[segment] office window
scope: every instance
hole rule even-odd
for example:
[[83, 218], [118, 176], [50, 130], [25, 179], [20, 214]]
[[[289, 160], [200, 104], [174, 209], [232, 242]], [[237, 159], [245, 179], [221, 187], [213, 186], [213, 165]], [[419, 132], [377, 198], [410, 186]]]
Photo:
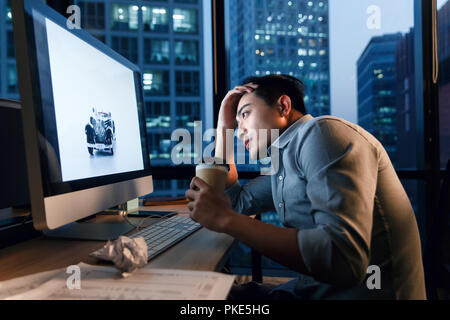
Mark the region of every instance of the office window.
[[173, 24], [174, 32], [185, 33], [197, 33], [198, 29], [197, 10], [193, 9], [181, 9], [175, 8], [173, 11]]
[[183, 190], [183, 189], [186, 190], [190, 189], [190, 184], [191, 180], [178, 180], [177, 183], [177, 188]]
[[7, 92], [13, 94], [18, 93], [18, 80], [16, 66], [15, 64], [8, 64], [7, 69]]
[[166, 101], [162, 102], [163, 101], [147, 101], [145, 104], [146, 126], [148, 129], [159, 128], [171, 128], [171, 117], [170, 102]]
[[100, 41], [104, 43], [105, 43], [105, 36], [103, 34], [99, 34], [93, 33], [91, 31], [91, 35]]
[[190, 40], [182, 40], [180, 41], [175, 41], [174, 47], [175, 49], [175, 63], [179, 65], [197, 65], [199, 60], [198, 55], [198, 41]]
[[113, 36], [112, 39], [112, 49], [116, 51], [120, 54], [124, 56], [126, 58], [135, 63], [137, 63], [138, 59], [138, 49], [137, 38]]
[[153, 70], [146, 70], [143, 75], [143, 82], [144, 94], [152, 96], [165, 96], [170, 95], [170, 90], [169, 71]]
[[81, 19], [82, 27], [87, 30], [98, 29], [105, 29], [105, 3], [90, 2], [84, 1], [78, 1], [78, 5], [81, 11]]
[[7, 57], [10, 58], [15, 58], [15, 48], [13, 31], [12, 30], [8, 30], [7, 33], [7, 43], [8, 41], [7, 48]]
[[195, 71], [176, 71], [176, 92], [177, 96], [199, 96], [200, 92], [199, 91], [199, 72]]
[[161, 196], [168, 196], [173, 197], [184, 196], [187, 189], [189, 189], [189, 185], [191, 181], [190, 179], [179, 179], [175, 180], [159, 179], [154, 179], [154, 192], [148, 196], [154, 197]]
[[155, 190], [159, 190], [170, 189], [171, 185], [171, 180], [155, 179], [153, 181]]
[[7, 24], [11, 24], [12, 22], [12, 15], [10, 3], [10, 0], [7, 0], [6, 5], [6, 9], [5, 20]]
[[169, 31], [168, 10], [166, 7], [154, 6], [142, 6], [142, 13], [144, 30], [149, 31], [166, 33]]
[[138, 30], [138, 19], [139, 7], [136, 5], [130, 5], [114, 3], [111, 6], [111, 29], [116, 30], [125, 30], [123, 31], [132, 30]]
[[170, 59], [170, 53], [169, 42], [168, 40], [152, 39], [144, 39], [144, 63], [149, 64], [168, 64]]
[[172, 147], [172, 142], [170, 138], [171, 137], [170, 133], [153, 133], [149, 132], [148, 136], [149, 144], [150, 155], [150, 159], [156, 159], [169, 160], [170, 158]]
[[153, 182], [154, 192], [147, 196], [153, 197], [164, 196], [175, 196], [172, 192], [172, 180], [162, 179], [157, 179], [153, 178]]
[[174, 0], [175, 3], [183, 3], [190, 4], [194, 4], [198, 3], [199, 0]]
[[194, 122], [200, 120], [200, 102], [176, 102], [176, 128], [194, 128]]
[[441, 158], [440, 160], [442, 168], [445, 168], [447, 163], [450, 159], [450, 2], [447, 0], [442, 1], [438, 1], [438, 43], [439, 65], [439, 106], [440, 128], [440, 138]]

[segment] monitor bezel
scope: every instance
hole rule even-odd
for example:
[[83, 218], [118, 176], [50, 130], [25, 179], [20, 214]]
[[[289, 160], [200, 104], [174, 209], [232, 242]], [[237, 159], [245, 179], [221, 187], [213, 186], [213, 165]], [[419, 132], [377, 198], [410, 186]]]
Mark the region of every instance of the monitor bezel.
[[[40, 1], [23, 0], [23, 24], [24, 30], [22, 39], [17, 39], [28, 49], [21, 52], [16, 50], [18, 65], [18, 69], [25, 65], [24, 60], [29, 70], [24, 73], [32, 74], [31, 79], [39, 79], [39, 63], [37, 53], [35, 33], [35, 20], [33, 16], [33, 11], [42, 15], [58, 25], [129, 69], [134, 73], [142, 147], [144, 169], [135, 171], [63, 182], [52, 182], [50, 176], [53, 169], [49, 167], [48, 155], [46, 144], [42, 143], [42, 136], [46, 139], [57, 152], [56, 153], [60, 160], [57, 143], [57, 138], [46, 133], [45, 113], [49, 111], [44, 109], [41, 81], [31, 81], [31, 91], [21, 88], [24, 72], [19, 71], [19, 86], [21, 97], [29, 96], [34, 114], [36, 133], [35, 137], [38, 148], [43, 197], [50, 197], [59, 195], [140, 178], [152, 175], [151, 165], [149, 156], [145, 123], [144, 105], [141, 73], [139, 67], [120, 55], [84, 30], [76, 29], [71, 30], [67, 28], [67, 19]], [[49, 59], [48, 52], [48, 44], [46, 44], [46, 58]], [[13, 21], [15, 30], [20, 21]], [[53, 93], [49, 95], [53, 102]], [[54, 106], [52, 102], [51, 107], [54, 113]], [[47, 84], [51, 87], [51, 82]], [[60, 167], [56, 169], [61, 171]]]

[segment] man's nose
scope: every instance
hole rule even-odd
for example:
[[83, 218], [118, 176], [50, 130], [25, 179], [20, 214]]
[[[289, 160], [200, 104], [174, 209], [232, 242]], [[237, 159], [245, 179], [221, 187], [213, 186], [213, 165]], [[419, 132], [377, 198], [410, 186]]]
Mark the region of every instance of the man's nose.
[[237, 135], [238, 139], [243, 140], [246, 133], [246, 131], [244, 127], [243, 127], [241, 123], [238, 124], [238, 128]]

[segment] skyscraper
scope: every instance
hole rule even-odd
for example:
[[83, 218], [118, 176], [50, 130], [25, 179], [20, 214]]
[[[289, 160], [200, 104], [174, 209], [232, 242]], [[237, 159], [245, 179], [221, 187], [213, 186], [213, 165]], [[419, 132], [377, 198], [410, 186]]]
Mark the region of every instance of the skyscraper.
[[[171, 158], [172, 147], [178, 142], [171, 142], [171, 133], [178, 128], [186, 129], [193, 133], [195, 121], [199, 121], [212, 123], [212, 119], [206, 119], [207, 115], [205, 104], [205, 74], [210, 73], [204, 59], [203, 0], [169, 0], [161, 1], [129, 0], [125, 1], [105, 0], [74, 0], [74, 4], [81, 8], [81, 27], [122, 55], [139, 66], [143, 73], [143, 82], [146, 122], [149, 144], [149, 149], [152, 166], [168, 166], [173, 165]], [[9, 1], [1, 0], [0, 5], [0, 37], [1, 45], [0, 83], [1, 97], [19, 99], [14, 54], [14, 46]], [[177, 181], [155, 181], [155, 195], [174, 195], [183, 194], [189, 185], [189, 181], [181, 180]], [[199, 156], [192, 153], [192, 157]]]
[[396, 52], [398, 43], [402, 37], [402, 33], [397, 33], [373, 37], [370, 41], [357, 61], [358, 113], [358, 124], [376, 136], [383, 145], [390, 156], [392, 161], [396, 166], [397, 152], [397, 118], [396, 95]]
[[229, 13], [229, 25], [228, 34], [229, 39], [230, 87], [242, 83], [245, 77], [256, 75], [260, 76], [268, 74], [290, 74], [300, 79], [306, 84], [305, 99], [308, 113], [317, 116], [330, 113], [330, 92], [329, 47], [328, 0], [318, 1], [296, 0], [286, 1], [264, 0], [230, 0]]
[[415, 70], [414, 47], [414, 30], [412, 27], [409, 32], [402, 37], [398, 44], [396, 52], [396, 95], [398, 144], [396, 161], [399, 169], [417, 169], [416, 144], [416, 115], [415, 92]]

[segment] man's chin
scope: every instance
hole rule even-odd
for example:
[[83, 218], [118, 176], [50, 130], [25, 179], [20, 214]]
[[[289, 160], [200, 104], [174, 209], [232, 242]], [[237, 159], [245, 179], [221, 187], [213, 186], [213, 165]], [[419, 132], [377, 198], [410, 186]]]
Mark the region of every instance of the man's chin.
[[250, 153], [249, 151], [249, 156], [251, 160], [256, 161], [260, 160], [259, 159], [258, 151], [255, 152], [251, 151]]

